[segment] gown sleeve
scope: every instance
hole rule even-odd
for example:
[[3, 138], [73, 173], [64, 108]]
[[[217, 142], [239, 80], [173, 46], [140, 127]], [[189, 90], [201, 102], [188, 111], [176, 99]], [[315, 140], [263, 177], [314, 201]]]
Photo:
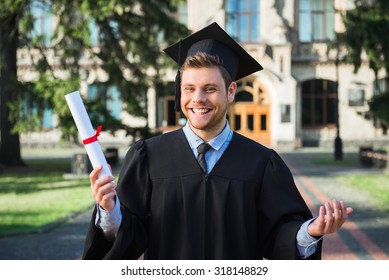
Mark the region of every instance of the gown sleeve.
[[[312, 218], [311, 212], [299, 192], [296, 186], [292, 175], [289, 169], [279, 155], [273, 150], [265, 170], [259, 203], [262, 214], [269, 223], [269, 227], [266, 226], [268, 240], [265, 252], [265, 258], [270, 259], [299, 259], [296, 239], [297, 233], [303, 223]], [[321, 259], [321, 242], [319, 242], [316, 252], [307, 259]]]
[[116, 239], [112, 242], [106, 239], [101, 229], [95, 226], [96, 206], [93, 212], [86, 238], [84, 248], [83, 259], [138, 259], [146, 249], [148, 244], [147, 235], [147, 222], [149, 214], [149, 209], [148, 200], [151, 186], [148, 173], [148, 165], [144, 141], [140, 140], [133, 145], [125, 157], [119, 177], [117, 188], [117, 194], [121, 203], [122, 221], [116, 236]]

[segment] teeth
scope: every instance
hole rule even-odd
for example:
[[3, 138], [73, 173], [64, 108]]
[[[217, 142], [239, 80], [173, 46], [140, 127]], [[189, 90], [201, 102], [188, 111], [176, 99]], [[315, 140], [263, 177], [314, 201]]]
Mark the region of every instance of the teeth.
[[195, 114], [204, 114], [208, 112], [210, 110], [206, 109], [193, 109], [195, 108], [192, 109]]

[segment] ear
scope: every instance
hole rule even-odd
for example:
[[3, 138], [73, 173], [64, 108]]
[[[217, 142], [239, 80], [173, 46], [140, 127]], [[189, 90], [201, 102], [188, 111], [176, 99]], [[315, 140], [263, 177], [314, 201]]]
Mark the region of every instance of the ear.
[[234, 99], [236, 92], [237, 86], [236, 82], [232, 82], [229, 86], [228, 89], [227, 96], [229, 103], [233, 102], [234, 100]]

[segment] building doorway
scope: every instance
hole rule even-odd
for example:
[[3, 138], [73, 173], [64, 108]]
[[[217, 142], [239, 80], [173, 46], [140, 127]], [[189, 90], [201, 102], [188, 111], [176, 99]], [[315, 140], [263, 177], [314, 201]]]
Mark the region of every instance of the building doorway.
[[269, 96], [255, 79], [247, 79], [238, 82], [237, 94], [236, 94], [234, 103], [229, 107], [228, 117], [231, 129], [268, 147], [271, 143], [270, 114], [270, 103]]

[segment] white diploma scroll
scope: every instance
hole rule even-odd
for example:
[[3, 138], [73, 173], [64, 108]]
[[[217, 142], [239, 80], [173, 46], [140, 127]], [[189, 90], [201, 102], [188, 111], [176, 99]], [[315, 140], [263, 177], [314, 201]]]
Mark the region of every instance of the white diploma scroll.
[[97, 136], [95, 130], [94, 130], [89, 117], [87, 113], [80, 94], [79, 91], [76, 91], [65, 95], [65, 97], [77, 127], [79, 133], [83, 141], [87, 139], [95, 139], [84, 145], [90, 161], [91, 161], [93, 168], [95, 168], [101, 164], [102, 165], [102, 169], [98, 177], [105, 176], [112, 176], [111, 172], [105, 157], [99, 142], [97, 140]]

